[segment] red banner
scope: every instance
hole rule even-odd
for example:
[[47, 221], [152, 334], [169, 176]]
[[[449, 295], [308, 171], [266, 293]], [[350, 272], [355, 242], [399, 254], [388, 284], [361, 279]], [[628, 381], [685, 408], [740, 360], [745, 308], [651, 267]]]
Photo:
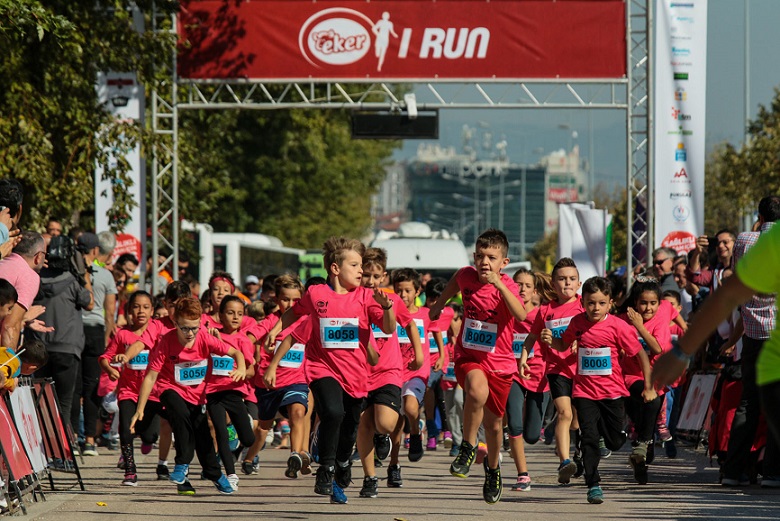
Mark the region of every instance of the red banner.
[[179, 23], [180, 39], [179, 75], [191, 79], [239, 79], [305, 81], [320, 79], [341, 80], [424, 80], [556, 78], [623, 78], [626, 72], [625, 4], [623, 0], [452, 0], [425, 1], [399, 0], [350, 1], [256, 0], [191, 0], [183, 2]]
[[4, 399], [0, 398], [0, 443], [3, 453], [6, 457], [13, 480], [18, 480], [25, 476], [32, 474], [33, 471], [23, 445], [20, 439], [10, 413], [7, 407]]

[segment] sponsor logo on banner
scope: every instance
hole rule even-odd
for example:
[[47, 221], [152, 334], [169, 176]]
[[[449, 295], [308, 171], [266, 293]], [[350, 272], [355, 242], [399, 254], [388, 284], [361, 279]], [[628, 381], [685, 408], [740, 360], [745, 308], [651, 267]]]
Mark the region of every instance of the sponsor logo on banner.
[[[304, 58], [315, 67], [347, 65], [366, 59], [376, 60], [376, 70], [380, 73], [387, 58], [404, 59], [408, 57], [411, 49], [419, 49], [418, 59], [486, 59], [491, 33], [486, 27], [426, 27], [422, 29], [396, 28], [390, 12], [383, 12], [380, 19], [373, 20], [361, 12], [352, 9], [337, 7], [325, 9], [311, 16], [304, 22], [299, 32], [299, 48]], [[396, 56], [388, 55], [391, 41], [398, 41]]]
[[683, 113], [682, 111], [674, 107], [672, 107], [671, 112], [672, 117], [674, 120], [681, 121], [687, 121], [691, 120], [691, 115]]
[[683, 222], [687, 221], [690, 216], [691, 212], [689, 207], [679, 204], [674, 207], [672, 213], [673, 217], [676, 222]]
[[679, 129], [671, 130], [667, 131], [667, 135], [689, 136], [693, 135], [693, 131], [691, 130], [686, 130], [681, 126], [677, 128]]
[[548, 191], [548, 201], [559, 203], [573, 202], [578, 200], [579, 196], [576, 188], [550, 188]]
[[686, 90], [681, 87], [676, 89], [674, 93], [674, 97], [675, 101], [687, 101], [688, 99], [688, 94]]
[[677, 146], [674, 157], [676, 162], [683, 162], [687, 161], [687, 151], [682, 142], [680, 142]]
[[674, 47], [673, 45], [672, 49], [672, 53], [674, 56], [685, 57], [690, 56], [691, 52], [689, 48], [681, 47]]
[[674, 80], [679, 81], [685, 81], [689, 80], [689, 73], [685, 72], [674, 72], [673, 76]]
[[687, 172], [684, 167], [679, 170], [675, 171], [671, 181], [672, 184], [691, 184], [691, 182]]
[[679, 254], [684, 254], [696, 247], [696, 236], [690, 232], [682, 231], [672, 231], [664, 237], [661, 243], [661, 247], [668, 247], [674, 249]]
[[694, 6], [694, 2], [671, 2], [670, 5], [671, 8], [693, 8]]
[[686, 191], [674, 192], [670, 192], [670, 199], [674, 200], [676, 199], [687, 198], [691, 198], [692, 194], [691, 190], [684, 190]]

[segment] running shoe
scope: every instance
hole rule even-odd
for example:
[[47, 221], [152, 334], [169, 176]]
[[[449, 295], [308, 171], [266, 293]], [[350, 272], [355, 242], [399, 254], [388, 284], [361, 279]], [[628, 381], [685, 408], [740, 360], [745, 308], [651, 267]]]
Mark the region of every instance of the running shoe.
[[449, 455], [451, 457], [455, 457], [458, 455], [459, 451], [459, 446], [455, 445], [454, 445], [450, 448]]
[[780, 476], [773, 476], [764, 476], [761, 481], [761, 488], [780, 488]]
[[418, 461], [423, 458], [424, 453], [421, 434], [412, 434], [410, 437], [410, 443], [408, 455], [408, 459], [412, 462]]
[[183, 484], [187, 479], [188, 469], [189, 465], [185, 464], [176, 464], [173, 471], [168, 477], [169, 480], [177, 484]]
[[255, 455], [255, 456], [252, 461], [252, 467], [253, 471], [252, 474], [256, 474], [255, 475], [259, 473], [259, 463], [260, 465], [259, 455]]
[[453, 440], [452, 435], [450, 431], [445, 431], [444, 434], [444, 438], [443, 443], [445, 448], [450, 450], [453, 446]]
[[410, 447], [410, 436], [407, 435], [404, 439], [404, 447], [405, 449], [409, 449]]
[[646, 464], [649, 465], [653, 463], [655, 456], [655, 443], [651, 441], [647, 445]]
[[158, 464], [156, 468], [157, 480], [165, 480], [169, 479], [170, 474], [167, 465], [159, 464]]
[[317, 470], [314, 491], [316, 494], [323, 495], [331, 495], [333, 492], [333, 478], [335, 470], [333, 466], [328, 466], [320, 465]]
[[508, 451], [510, 450], [510, 441], [508, 429], [505, 428], [503, 431], [503, 450]]
[[185, 482], [181, 484], [177, 484], [177, 492], [179, 495], [190, 496], [195, 496], [195, 490], [188, 479]]
[[226, 495], [233, 494], [235, 490], [226, 476], [222, 474], [219, 479], [213, 481], [216, 488], [220, 493]]
[[587, 496], [587, 501], [592, 504], [603, 504], [604, 500], [603, 492], [600, 486], [597, 485], [588, 489]]
[[572, 476], [576, 473], [577, 469], [577, 464], [570, 459], [566, 459], [561, 462], [558, 468], [558, 482], [561, 484], [569, 484]]
[[450, 472], [453, 476], [466, 479], [469, 473], [470, 467], [474, 462], [476, 450], [471, 444], [464, 440], [461, 444], [458, 455], [452, 463], [450, 467]]
[[298, 477], [298, 473], [301, 469], [303, 465], [303, 461], [300, 455], [296, 452], [292, 452], [287, 461], [287, 468], [284, 475], [288, 478], [295, 479]]
[[634, 477], [637, 482], [638, 483], [643, 485], [648, 483], [648, 474], [646, 460], [646, 456], [641, 450], [637, 451], [638, 446], [630, 456], [629, 460], [634, 472]]
[[476, 448], [476, 452], [475, 459], [476, 463], [481, 464], [484, 460], [488, 453], [487, 446], [484, 442], [479, 442]]
[[512, 491], [519, 491], [523, 492], [531, 490], [531, 479], [529, 475], [517, 476], [517, 482], [512, 485]]
[[599, 437], [599, 446], [600, 456], [603, 460], [604, 459], [611, 457], [612, 451], [606, 447], [603, 437]]
[[374, 442], [375, 454], [377, 459], [382, 460], [386, 459], [390, 453], [392, 448], [392, 442], [388, 434], [374, 434]]
[[337, 461], [335, 467], [335, 476], [334, 480], [342, 489], [346, 489], [351, 483], [351, 473], [352, 461], [350, 461], [345, 464]]
[[483, 487], [483, 497], [486, 503], [490, 504], [494, 504], [498, 502], [502, 495], [503, 486], [501, 477], [500, 466], [495, 469], [488, 469], [485, 475], [485, 479]]
[[86, 443], [85, 443], [81, 454], [84, 456], [98, 456], [98, 452], [96, 447], [94, 444]]
[[[746, 473], [737, 478], [723, 477], [721, 481], [721, 485], [727, 487], [742, 487], [750, 485], [750, 480]], [[763, 480], [762, 481], [762, 487], [763, 485]]]
[[403, 487], [403, 482], [401, 474], [401, 469], [400, 465], [390, 465], [387, 470], [388, 477], [387, 482], [387, 486], [391, 488], [399, 488]]
[[153, 444], [148, 444], [142, 443], [141, 446], [141, 452], [144, 456], [145, 455], [149, 454], [153, 449]]
[[330, 502], [333, 504], [348, 504], [348, 499], [342, 488], [334, 481], [332, 484], [332, 492], [330, 496]]
[[437, 441], [435, 437], [429, 437], [427, 442], [426, 449], [428, 451], [433, 451], [437, 450]]
[[242, 472], [246, 475], [250, 475], [254, 473], [254, 470], [253, 465], [251, 461], [243, 461], [241, 465]]
[[663, 442], [667, 442], [671, 440], [672, 436], [666, 424], [661, 424], [658, 428], [658, 435], [659, 439]]
[[312, 458], [308, 452], [304, 451], [299, 454], [302, 460], [301, 475], [310, 475], [312, 472], [311, 466]]
[[368, 477], [370, 476], [365, 476], [363, 481], [363, 485], [358, 495], [363, 498], [376, 498], [378, 494], [378, 480], [376, 476]]
[[124, 456], [120, 455], [120, 456], [117, 463], [117, 468], [121, 470], [124, 470], [125, 468]]
[[237, 491], [239, 486], [239, 477], [235, 474], [231, 474], [226, 476], [229, 483], [234, 491]]
[[131, 472], [133, 473], [126, 473], [122, 482], [123, 487], [124, 486], [137, 486], [137, 476], [135, 472]]
[[676, 445], [674, 439], [671, 439], [663, 444], [666, 455], [668, 459], [673, 459], [677, 457], [677, 450]]

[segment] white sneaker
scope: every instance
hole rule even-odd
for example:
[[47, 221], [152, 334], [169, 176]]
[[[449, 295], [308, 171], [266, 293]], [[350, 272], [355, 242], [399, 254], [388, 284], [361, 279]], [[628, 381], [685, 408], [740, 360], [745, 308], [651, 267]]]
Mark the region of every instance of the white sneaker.
[[266, 437], [266, 443], [269, 448], [272, 444], [274, 440], [274, 433], [273, 429], [269, 429], [269, 430]]
[[239, 477], [235, 474], [229, 474], [231, 475], [227, 475], [227, 479], [234, 491], [238, 491], [239, 481]]

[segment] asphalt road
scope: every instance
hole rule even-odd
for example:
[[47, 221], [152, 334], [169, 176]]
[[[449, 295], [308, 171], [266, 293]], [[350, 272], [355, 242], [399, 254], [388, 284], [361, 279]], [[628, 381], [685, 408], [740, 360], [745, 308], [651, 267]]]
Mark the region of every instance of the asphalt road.
[[[241, 476], [239, 490], [231, 496], [220, 495], [209, 481], [193, 480], [198, 495], [191, 497], [179, 497], [172, 483], [155, 481], [156, 451], [146, 457], [138, 454], [139, 482], [136, 488], [121, 486], [122, 472], [115, 467], [118, 454], [101, 448], [101, 456], [86, 458], [82, 470], [87, 492], [79, 492], [71, 475], [55, 474], [56, 491], [47, 492], [47, 501], [30, 505], [27, 512], [32, 519], [59, 521], [134, 520], [149, 516], [159, 520], [178, 519], [244, 518], [334, 520], [471, 520], [638, 519], [670, 520], [675, 519], [747, 519], [780, 520], [780, 490], [767, 490], [754, 486], [738, 489], [727, 489], [717, 484], [717, 469], [711, 466], [709, 458], [688, 448], [681, 449], [677, 459], [667, 459], [659, 447], [658, 458], [650, 471], [650, 483], [643, 486], [633, 482], [626, 448], [602, 462], [600, 468], [606, 503], [592, 506], [586, 502], [586, 489], [580, 477], [567, 486], [557, 485], [556, 460], [552, 447], [540, 444], [526, 449], [533, 484], [530, 492], [512, 492], [510, 488], [515, 479], [514, 466], [508, 455], [504, 454], [504, 496], [500, 503], [488, 506], [481, 498], [483, 475], [480, 465], [474, 465], [470, 478], [463, 480], [449, 476], [448, 466], [451, 459], [443, 448], [427, 454], [414, 465], [402, 459], [404, 488], [389, 489], [380, 481], [379, 498], [363, 499], [358, 497], [363, 471], [356, 467], [353, 473], [354, 485], [347, 490], [349, 504], [332, 506], [327, 497], [313, 495], [313, 476], [290, 480], [283, 476], [287, 450], [269, 449], [261, 453], [261, 469], [259, 475]], [[200, 469], [196, 463], [191, 469], [191, 475], [199, 475]], [[387, 475], [384, 467], [376, 473], [382, 479]]]

